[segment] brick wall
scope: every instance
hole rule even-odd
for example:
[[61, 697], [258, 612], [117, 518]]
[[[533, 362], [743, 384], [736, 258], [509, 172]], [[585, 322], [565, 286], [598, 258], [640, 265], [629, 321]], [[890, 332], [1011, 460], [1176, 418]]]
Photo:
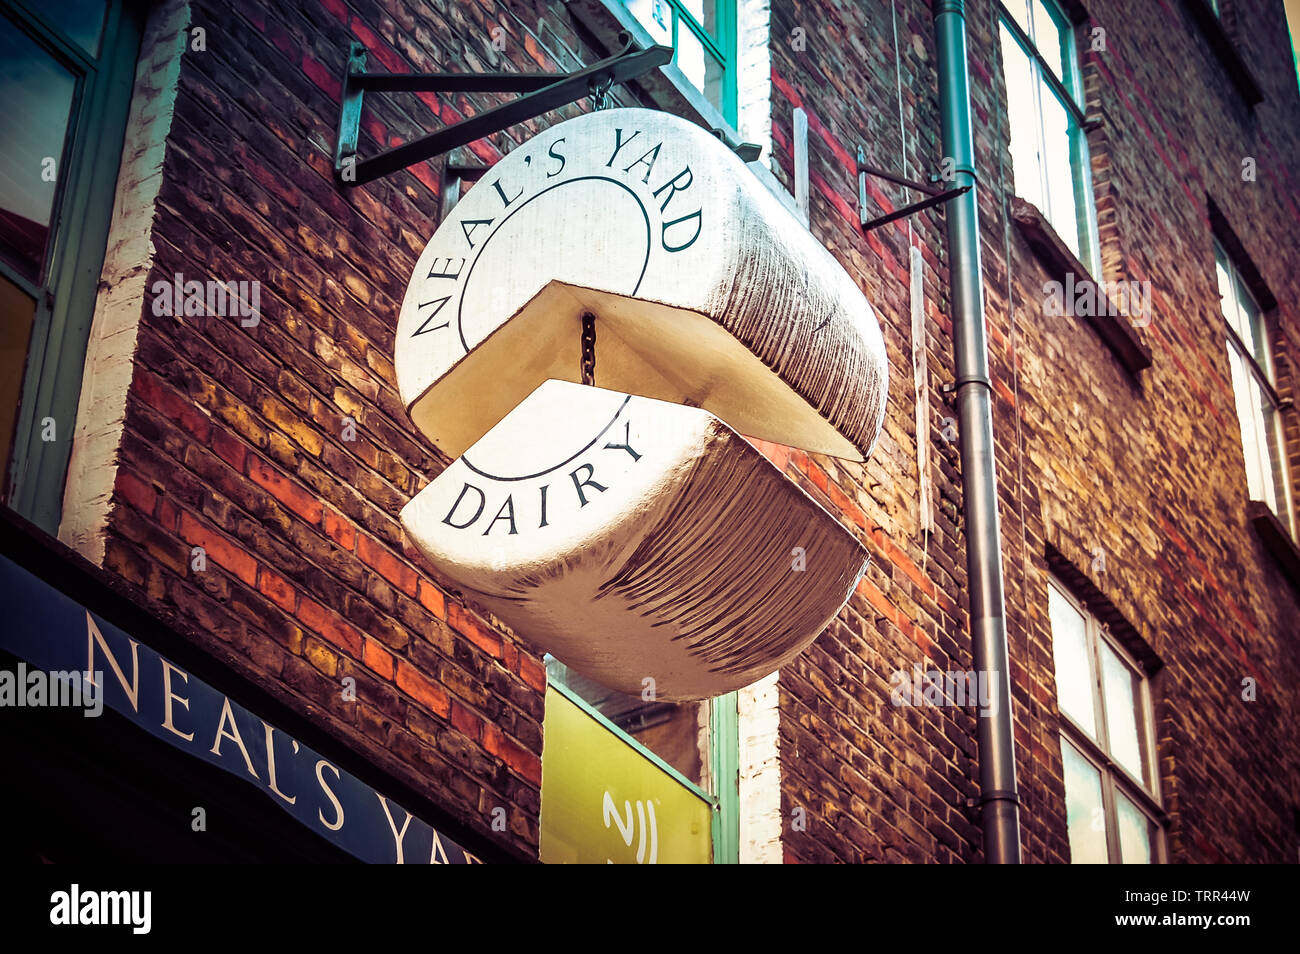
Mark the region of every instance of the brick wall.
[[[529, 646], [450, 593], [403, 546], [397, 511], [446, 464], [410, 427], [397, 396], [390, 357], [395, 316], [413, 262], [438, 221], [442, 187], [436, 162], [341, 192], [331, 177], [340, 76], [349, 40], [363, 41], [377, 70], [565, 69], [594, 54], [560, 6], [540, 2], [356, 0], [261, 4], [204, 0], [189, 10], [207, 48], [182, 53], [156, 204], [137, 213], [140, 231], [152, 228], [147, 280], [259, 280], [261, 319], [155, 315], [150, 294], [120, 322], [136, 336], [110, 510], [85, 522], [78, 540], [158, 606], [176, 610], [210, 634], [206, 646], [478, 833], [524, 858], [536, 857], [544, 670]], [[1297, 596], [1253, 537], [1244, 515], [1245, 482], [1215, 290], [1206, 193], [1213, 195], [1278, 300], [1280, 369], [1289, 375], [1300, 352], [1294, 231], [1300, 110], [1279, 4], [1239, 5], [1235, 35], [1259, 70], [1266, 98], [1252, 115], [1174, 0], [1154, 0], [1142, 14], [1114, 1], [1085, 4], [1108, 47], [1085, 55], [1105, 274], [1153, 282], [1155, 321], [1142, 331], [1155, 363], [1135, 382], [1085, 320], [1043, 314], [1044, 270], [1004, 213], [1012, 184], [994, 3], [974, 0], [968, 12], [984, 261], [1025, 860], [1068, 858], [1046, 581], [1050, 553], [1162, 667], [1155, 677], [1161, 782], [1173, 860], [1292, 860], [1300, 751], [1288, 714], [1295, 710]], [[808, 861], [979, 861], [974, 709], [890, 706], [890, 675], [900, 669], [971, 669], [958, 456], [942, 386], [953, 379], [942, 212], [932, 210], [865, 235], [858, 229], [853, 155], [861, 142], [873, 164], [923, 178], [941, 162], [932, 15], [923, 0], [868, 5], [771, 0], [771, 140], [777, 175], [793, 193], [792, 110], [808, 112], [812, 229], [857, 280], [882, 321], [892, 380], [886, 423], [873, 458], [862, 466], [763, 443], [763, 451], [870, 546], [873, 565], [851, 602], [821, 637], [776, 679], [777, 720], [770, 719], [770, 686], [747, 701], [757, 720], [746, 784], [748, 857]], [[486, 107], [494, 97], [368, 97], [362, 156]], [[908, 246], [922, 249], [934, 528], [920, 530]], [[577, 106], [472, 145], [469, 154], [487, 163]], [[910, 200], [901, 189], [872, 182], [872, 209], [886, 212]], [[1258, 181], [1240, 182], [1241, 156], [1258, 157]], [[1258, 701], [1240, 700], [1241, 678], [1259, 679]], [[1288, 411], [1293, 462], [1300, 461], [1300, 428]], [[508, 832], [491, 831], [495, 807], [506, 808]]]
[[[1236, 35], [1265, 90], [1265, 101], [1252, 114], [1176, 0], [1145, 4], [1089, 3], [1082, 39], [1103, 27], [1107, 49], [1085, 52], [1089, 113], [1102, 121], [1090, 135], [1103, 245], [1103, 280], [1150, 280], [1155, 320], [1142, 331], [1155, 362], [1135, 383], [1085, 319], [1044, 315], [1042, 283], [1052, 278], [1009, 222], [1003, 206], [1013, 189], [995, 3], [967, 4], [994, 411], [1024, 855], [1030, 862], [1068, 859], [1051, 637], [1046, 614], [1048, 554], [1052, 549], [1095, 596], [1093, 607], [1160, 662], [1154, 683], [1160, 773], [1172, 861], [1290, 861], [1297, 856], [1298, 740], [1287, 714], [1295, 709], [1297, 596], [1247, 525], [1245, 477], [1217, 297], [1206, 194], [1222, 208], [1280, 303], [1274, 319], [1284, 371], [1297, 351], [1296, 189], [1300, 108], [1280, 4], [1238, 5]], [[905, 226], [895, 224], [864, 238], [853, 228], [856, 191], [850, 158], [860, 141], [879, 166], [932, 173], [940, 163], [933, 29], [928, 3], [896, 2], [905, 138], [901, 136], [890, 8], [773, 3], [774, 141], [785, 179], [792, 169], [788, 110], [802, 104], [810, 116], [812, 228], [853, 272], [882, 316], [893, 376], [886, 432], [866, 469], [792, 453], [786, 471], [850, 519], [873, 546], [874, 566], [841, 618], [780, 678], [786, 860], [978, 860], [982, 850], [964, 799], [975, 795], [971, 709], [891, 707], [887, 679], [896, 668], [970, 668], [956, 448], [941, 435], [951, 408], [930, 392], [938, 526], [927, 538], [918, 529]], [[929, 363], [935, 386], [952, 379], [940, 214], [913, 216], [911, 240], [924, 248]], [[1241, 157], [1258, 157], [1258, 181], [1241, 182]], [[873, 201], [885, 212], [903, 196], [887, 187]], [[802, 24], [811, 39], [801, 53], [786, 39]], [[1258, 679], [1258, 701], [1241, 699], [1245, 677]], [[1296, 411], [1286, 412], [1294, 463]], [[807, 818], [802, 831], [790, 821], [800, 807]]]
[[[374, 70], [557, 69], [535, 32], [547, 6], [325, 0], [320, 3], [193, 3], [190, 27], [205, 30], [201, 51], [192, 32], [181, 61], [158, 201], [134, 222], [141, 233], [151, 216], [153, 254], [143, 301], [136, 299], [136, 342], [111, 511], [98, 538], [107, 567], [139, 585], [152, 605], [173, 608], [209, 633], [208, 649], [318, 721], [357, 752], [446, 809], [450, 817], [522, 857], [536, 857], [545, 674], [538, 654], [447, 591], [404, 548], [397, 512], [445, 463], [413, 430], [398, 399], [391, 360], [396, 313], [416, 257], [437, 225], [441, 184], [431, 163], [355, 190], [339, 191], [331, 178], [340, 81], [350, 40], [363, 41]], [[364, 156], [486, 107], [490, 98], [368, 97], [361, 147]], [[157, 315], [150, 289], [178, 274], [186, 280], [260, 281], [260, 320], [249, 328], [238, 317]], [[492, 162], [513, 144], [503, 136], [470, 147], [480, 161]], [[550, 43], [583, 47], [563, 18], [550, 17]], [[538, 131], [535, 122], [509, 131], [515, 142]], [[506, 832], [492, 830], [495, 808], [505, 808]], [[195, 570], [194, 547], [203, 547], [207, 568]], [[346, 678], [355, 680], [355, 701], [343, 693]]]
[[[956, 516], [960, 508], [956, 447], [942, 438], [945, 415], [952, 415], [931, 387], [935, 530], [927, 536], [919, 531], [908, 266], [908, 238], [924, 250], [928, 363], [936, 386], [952, 376], [944, 277], [936, 270], [943, 246], [942, 218], [925, 215], [863, 235], [857, 226], [856, 148], [863, 143], [870, 163], [903, 172], [904, 155], [914, 177], [937, 170], [937, 119], [931, 20], [919, 4], [899, 12], [906, 146], [900, 128], [892, 23], [888, 9], [828, 8], [826, 21], [804, 7], [774, 2], [772, 28], [774, 146], [783, 181], [790, 183], [793, 167], [791, 113], [798, 106], [808, 113], [812, 231], [831, 249], [859, 283], [882, 323], [890, 368], [890, 396], [885, 425], [873, 457], [865, 466], [797, 452], [784, 454], [787, 473], [855, 530], [872, 552], [872, 566], [849, 605], [812, 648], [779, 675], [785, 859], [789, 862], [975, 860], [979, 841], [963, 800], [975, 795], [974, 716], [959, 708], [896, 708], [889, 705], [889, 674], [924, 658], [941, 670], [970, 667], [964, 610], [964, 551]], [[882, 213], [906, 203], [900, 190], [868, 180], [869, 198]], [[807, 43], [801, 51], [793, 39], [800, 26]]]
[[151, 240], [154, 207], [162, 179], [164, 156], [187, 34], [188, 6], [181, 0], [172, 0], [153, 9], [141, 43], [115, 195], [114, 207], [90, 335], [59, 531], [60, 539], [97, 564], [103, 561], [106, 524], [117, 472], [117, 450], [122, 438], [126, 400], [133, 373], [139, 319], [154, 250]]

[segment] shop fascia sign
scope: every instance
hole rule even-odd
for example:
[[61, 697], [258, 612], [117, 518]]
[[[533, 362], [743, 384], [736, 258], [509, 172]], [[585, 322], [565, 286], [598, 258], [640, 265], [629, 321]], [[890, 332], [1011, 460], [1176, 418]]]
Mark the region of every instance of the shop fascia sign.
[[487, 173], [444, 220], [416, 263], [396, 332], [395, 363], [400, 394], [413, 422], [453, 463], [411, 500], [400, 516], [409, 536], [445, 580], [575, 670], [619, 690], [675, 701], [710, 697], [751, 683], [792, 660], [837, 615], [865, 571], [869, 555], [840, 522], [759, 453], [741, 434], [858, 462], [867, 458], [882, 425], [888, 377], [882, 337], [872, 309], [844, 269], [716, 136], [672, 114], [640, 109], [608, 109], [558, 124], [516, 148]]
[[317, 834], [362, 861], [372, 863], [472, 864], [480, 859], [400, 805], [114, 625], [91, 612], [5, 556], [0, 556], [0, 597], [5, 607], [5, 623], [0, 629], [0, 646], [21, 660], [14, 669], [22, 684], [0, 677], [0, 706], [23, 704], [8, 692], [23, 694], [36, 687], [58, 685], [60, 690], [25, 700], [27, 705], [52, 706], [80, 696], [89, 715], [108, 707], [163, 742], [256, 786], [279, 808]]

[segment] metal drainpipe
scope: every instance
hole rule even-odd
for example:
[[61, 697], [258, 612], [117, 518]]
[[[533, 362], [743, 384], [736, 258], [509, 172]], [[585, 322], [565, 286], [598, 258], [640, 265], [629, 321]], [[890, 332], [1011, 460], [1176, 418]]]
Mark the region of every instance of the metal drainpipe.
[[943, 155], [954, 160], [957, 184], [972, 188], [946, 205], [946, 221], [956, 378], [955, 383], [960, 442], [973, 664], [977, 673], [987, 673], [994, 702], [992, 714], [977, 717], [981, 809], [986, 863], [1020, 862], [1019, 814], [1009, 674], [991, 400], [982, 288], [977, 182], [974, 168], [963, 0], [935, 0], [933, 7], [936, 28]]

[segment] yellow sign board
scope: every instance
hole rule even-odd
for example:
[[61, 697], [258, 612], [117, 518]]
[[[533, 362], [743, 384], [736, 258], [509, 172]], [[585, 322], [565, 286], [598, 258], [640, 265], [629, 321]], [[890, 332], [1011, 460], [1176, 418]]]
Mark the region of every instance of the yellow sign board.
[[712, 862], [711, 805], [552, 686], [546, 693], [540, 829], [540, 857], [544, 863], [638, 863], [642, 864], [707, 863]]

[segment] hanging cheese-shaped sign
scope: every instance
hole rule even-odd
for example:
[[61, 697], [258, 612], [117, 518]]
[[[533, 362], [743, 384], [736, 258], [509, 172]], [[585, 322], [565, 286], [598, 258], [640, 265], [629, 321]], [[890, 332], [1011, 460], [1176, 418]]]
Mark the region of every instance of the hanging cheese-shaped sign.
[[707, 411], [554, 380], [546, 382], [418, 495], [403, 512], [403, 521], [415, 543], [443, 573], [453, 578], [522, 634], [584, 674], [616, 689], [640, 694], [650, 677], [662, 699], [701, 698], [754, 682], [793, 657], [829, 622], [857, 585], [865, 557], [856, 539], [732, 429]]
[[[852, 460], [865, 460], [881, 428], [888, 374], [880, 330], [868, 303], [842, 267], [718, 139], [683, 119], [661, 112], [616, 108], [565, 121], [522, 145], [493, 167], [443, 222], [418, 261], [399, 318], [394, 358], [401, 397], [417, 427], [455, 462], [411, 501], [401, 515], [408, 534], [447, 582], [489, 608], [524, 637], [578, 671], [619, 690], [639, 693], [650, 677], [663, 700], [701, 699], [749, 684], [787, 662], [811, 641], [842, 607], [866, 567], [866, 551], [838, 521], [756, 452], [737, 432]], [[584, 323], [588, 366], [594, 359], [594, 386], [583, 386]]]

